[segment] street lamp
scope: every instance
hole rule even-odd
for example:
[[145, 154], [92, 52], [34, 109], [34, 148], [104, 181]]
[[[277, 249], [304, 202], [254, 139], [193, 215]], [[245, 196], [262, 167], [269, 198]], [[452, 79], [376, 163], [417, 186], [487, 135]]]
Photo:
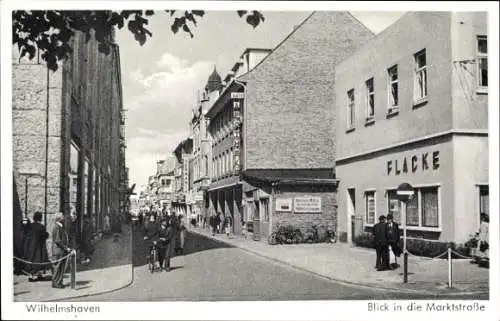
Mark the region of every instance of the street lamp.
[[397, 193], [397, 197], [402, 203], [402, 215], [401, 221], [402, 219], [403, 233], [403, 255], [404, 263], [403, 282], [406, 283], [408, 282], [408, 262], [407, 239], [407, 231], [406, 226], [407, 216], [406, 212], [407, 208], [407, 204], [411, 199], [415, 193], [413, 187], [408, 183], [403, 183], [398, 186]]

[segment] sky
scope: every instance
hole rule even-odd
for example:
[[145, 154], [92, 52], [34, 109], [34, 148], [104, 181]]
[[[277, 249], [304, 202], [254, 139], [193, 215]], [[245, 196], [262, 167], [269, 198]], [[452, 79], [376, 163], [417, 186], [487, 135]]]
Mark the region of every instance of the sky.
[[[189, 136], [189, 122], [192, 117], [192, 110], [197, 104], [198, 92], [203, 89], [211, 72], [216, 68], [223, 79], [246, 48], [273, 48], [298, 26], [312, 11], [262, 11], [266, 20], [254, 29], [233, 11], [206, 11], [205, 16], [199, 20], [193, 32], [194, 38], [183, 32], [174, 35], [170, 29], [173, 18], [159, 10], [149, 21], [149, 29], [153, 35], [141, 48], [126, 27], [116, 32], [116, 40], [120, 48], [120, 53], [124, 106], [126, 110], [126, 129], [127, 149], [126, 154], [131, 184], [137, 183], [137, 190], [141, 191], [148, 177], [156, 172], [156, 161], [170, 156], [178, 143]], [[397, 20], [404, 12], [359, 12], [350, 12], [374, 33], [378, 33]]]

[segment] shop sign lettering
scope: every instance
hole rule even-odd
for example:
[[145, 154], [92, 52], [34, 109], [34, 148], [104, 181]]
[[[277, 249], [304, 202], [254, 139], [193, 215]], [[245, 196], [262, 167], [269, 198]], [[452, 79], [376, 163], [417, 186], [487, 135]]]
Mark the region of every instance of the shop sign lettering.
[[321, 197], [295, 197], [294, 202], [294, 212], [299, 213], [321, 213]]
[[276, 201], [276, 211], [285, 212], [291, 212], [292, 210], [292, 199], [286, 198], [288, 199], [281, 198], [277, 198]]
[[391, 160], [387, 161], [387, 175], [397, 175], [409, 173], [415, 173], [419, 171], [437, 170], [440, 166], [439, 161], [439, 151], [435, 151], [431, 153], [426, 152], [419, 155], [413, 155], [410, 157], [404, 157], [401, 159]]

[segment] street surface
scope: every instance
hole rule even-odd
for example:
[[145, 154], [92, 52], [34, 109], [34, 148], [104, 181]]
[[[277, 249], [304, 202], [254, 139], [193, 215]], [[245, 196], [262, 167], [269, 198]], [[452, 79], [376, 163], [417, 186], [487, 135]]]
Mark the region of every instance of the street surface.
[[[353, 300], [394, 299], [434, 299], [428, 295], [416, 294], [403, 294], [378, 290], [371, 288], [342, 285], [246, 252], [196, 234], [188, 234], [185, 246], [185, 255], [174, 257], [171, 261], [172, 271], [150, 273], [147, 268], [147, 242], [142, 239], [142, 231], [137, 229], [133, 231], [134, 238], [133, 251], [134, 281], [131, 286], [111, 293], [74, 299], [70, 301], [214, 301], [285, 300], [340, 300], [349, 299]], [[487, 299], [487, 295], [483, 297], [467, 297], [467, 299]], [[448, 299], [443, 296], [438, 299]]]

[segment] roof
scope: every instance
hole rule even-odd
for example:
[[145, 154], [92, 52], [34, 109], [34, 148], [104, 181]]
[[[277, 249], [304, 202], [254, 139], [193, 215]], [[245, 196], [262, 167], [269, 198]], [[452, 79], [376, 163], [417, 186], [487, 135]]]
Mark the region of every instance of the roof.
[[216, 66], [214, 66], [214, 70], [213, 71], [210, 75], [207, 82], [205, 89], [209, 92], [214, 92], [212, 91], [219, 90], [222, 86], [222, 82], [221, 77], [218, 73], [216, 69]]
[[334, 170], [331, 168], [322, 168], [320, 169], [254, 169], [246, 170], [242, 173], [244, 177], [255, 180], [271, 183], [294, 184], [309, 184], [332, 185], [336, 184], [338, 181], [335, 177]]

